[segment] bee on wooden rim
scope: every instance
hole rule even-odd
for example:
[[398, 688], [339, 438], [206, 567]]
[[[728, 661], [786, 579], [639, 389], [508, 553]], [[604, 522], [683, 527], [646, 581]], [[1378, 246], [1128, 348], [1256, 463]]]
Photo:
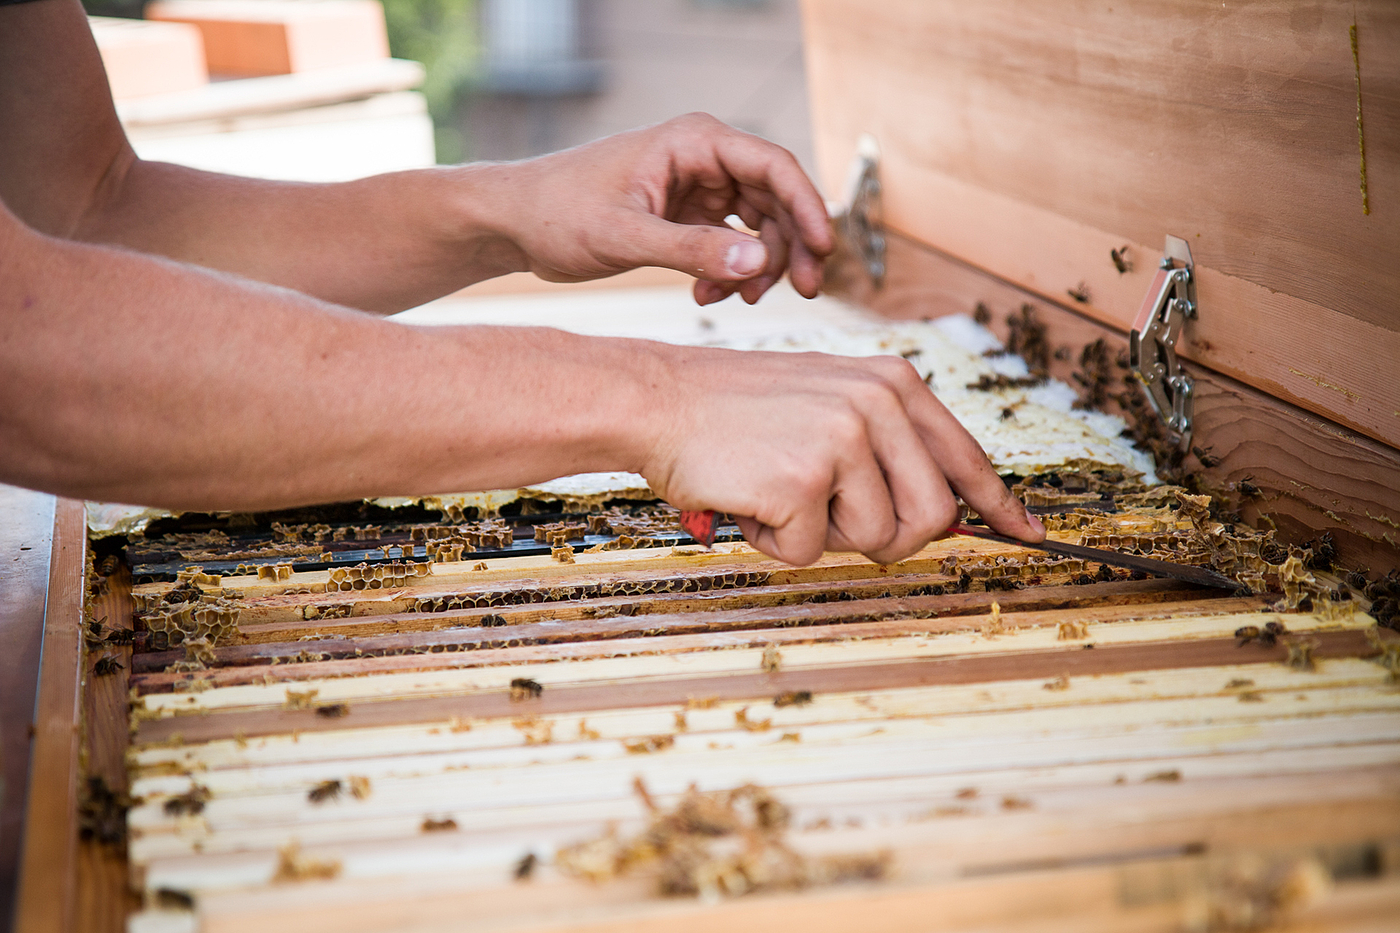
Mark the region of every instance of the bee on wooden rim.
[[1076, 287], [1067, 290], [1067, 294], [1078, 303], [1089, 303], [1091, 296], [1088, 287], [1082, 280]]
[[313, 803], [321, 803], [339, 798], [342, 790], [342, 782], [336, 779], [319, 782], [308, 793], [308, 800]]
[[1247, 498], [1257, 498], [1262, 495], [1262, 490], [1253, 481], [1252, 476], [1247, 476], [1239, 480], [1237, 487], [1241, 495]]
[[1271, 647], [1275, 645], [1279, 636], [1287, 634], [1287, 630], [1283, 623], [1276, 621], [1270, 621], [1265, 625], [1263, 631], [1258, 635], [1260, 644], [1267, 647]]
[[1192, 452], [1202, 465], [1207, 468], [1212, 468], [1221, 464], [1221, 458], [1211, 453], [1212, 448], [1208, 447], [1192, 446]]
[[346, 716], [349, 712], [349, 708], [348, 704], [342, 703], [334, 703], [316, 707], [316, 715], [323, 718], [338, 718]]
[[1236, 629], [1234, 635], [1238, 640], [1237, 647], [1241, 647], [1249, 642], [1259, 638], [1261, 634], [1261, 630], [1258, 626], [1252, 625], [1246, 625]]
[[514, 878], [518, 881], [524, 881], [529, 879], [532, 875], [538, 863], [538, 858], [532, 851], [521, 858], [516, 864], [513, 871]]
[[1111, 259], [1115, 268], [1121, 275], [1131, 270], [1132, 266], [1130, 259], [1128, 257], [1129, 246], [1125, 245], [1119, 248], [1110, 250]]
[[104, 676], [113, 674], [124, 667], [116, 658], [110, 657], [103, 657], [98, 659], [94, 666], [94, 674], [100, 676]]

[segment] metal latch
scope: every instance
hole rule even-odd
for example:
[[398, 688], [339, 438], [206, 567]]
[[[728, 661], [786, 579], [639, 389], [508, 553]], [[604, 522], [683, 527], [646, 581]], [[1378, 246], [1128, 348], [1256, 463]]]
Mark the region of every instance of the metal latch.
[[869, 134], [863, 134], [858, 141], [856, 154], [848, 175], [843, 212], [836, 218], [838, 234], [844, 238], [853, 253], [858, 256], [877, 290], [882, 286], [885, 273], [886, 242], [884, 237], [880, 196], [882, 187], [878, 176], [879, 150], [876, 140]]
[[1175, 349], [1185, 321], [1197, 316], [1196, 289], [1193, 261], [1188, 242], [1178, 237], [1167, 235], [1164, 253], [1159, 269], [1141, 307], [1130, 335], [1130, 360], [1132, 371], [1145, 387], [1151, 405], [1170, 428], [1180, 434], [1182, 444], [1188, 443], [1192, 429], [1193, 401], [1193, 379], [1181, 368]]

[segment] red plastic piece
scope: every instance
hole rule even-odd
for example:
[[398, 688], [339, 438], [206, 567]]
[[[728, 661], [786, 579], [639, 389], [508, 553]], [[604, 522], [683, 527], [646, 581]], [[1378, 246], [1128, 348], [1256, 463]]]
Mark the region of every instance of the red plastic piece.
[[703, 511], [681, 511], [679, 520], [682, 527], [688, 533], [698, 542], [708, 548], [712, 546], [716, 535], [718, 520], [716, 513], [710, 509]]

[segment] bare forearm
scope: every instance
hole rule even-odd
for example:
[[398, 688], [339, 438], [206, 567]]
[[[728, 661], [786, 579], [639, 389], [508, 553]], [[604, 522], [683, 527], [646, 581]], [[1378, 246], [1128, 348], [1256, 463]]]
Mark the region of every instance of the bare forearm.
[[525, 268], [522, 255], [496, 223], [510, 211], [506, 178], [511, 166], [481, 165], [406, 171], [340, 184], [278, 182], [221, 175], [133, 158], [73, 234], [81, 240], [120, 245], [298, 290], [330, 302], [379, 313], [393, 313], [490, 277]]
[[76, 496], [187, 509], [256, 509], [358, 497], [512, 486], [585, 470], [637, 469], [647, 454], [642, 437], [651, 414], [645, 397], [660, 368], [655, 344], [584, 339], [557, 331], [502, 328], [415, 328], [377, 319], [291, 293], [120, 251], [62, 242], [11, 227], [0, 267], [0, 370], [0, 471], [6, 481]]

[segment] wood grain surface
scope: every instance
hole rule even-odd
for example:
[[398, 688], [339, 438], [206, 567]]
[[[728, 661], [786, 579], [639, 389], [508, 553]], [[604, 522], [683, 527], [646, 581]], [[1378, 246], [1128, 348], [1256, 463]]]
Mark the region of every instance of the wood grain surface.
[[86, 528], [83, 503], [60, 498], [56, 506], [47, 600], [44, 615], [43, 645], [34, 724], [35, 730], [15, 921], [16, 928], [27, 933], [61, 933], [73, 929], [78, 835], [77, 823], [83, 646], [81, 631], [84, 607]]
[[4, 929], [13, 913], [28, 784], [32, 726], [52, 540], [54, 501], [52, 496], [0, 484], [0, 686], [0, 784], [4, 784], [0, 794], [0, 929]]
[[[883, 212], [888, 225], [1054, 301], [1085, 285], [1084, 313], [1122, 328], [1130, 324], [1147, 290], [1167, 232], [1189, 240], [1198, 266], [1201, 316], [1186, 326], [1179, 352], [1218, 371], [1395, 446], [1400, 444], [1400, 389], [1389, 375], [1400, 353], [1400, 175], [1400, 55], [1400, 12], [1381, 2], [1308, 6], [1271, 2], [1221, 7], [1189, 2], [1130, 2], [1107, 7], [1005, 0], [982, 5], [902, 0], [873, 9], [854, 0], [808, 0], [804, 7], [817, 156], [828, 191], [837, 191], [861, 132], [874, 134], [881, 146]], [[1372, 213], [1360, 210], [1356, 75], [1348, 35], [1354, 17], [1358, 27]], [[1119, 274], [1108, 252], [1127, 245], [1131, 270]]]
[[[125, 795], [129, 789], [125, 757], [129, 742], [127, 705], [133, 650], [131, 646], [108, 645], [86, 651], [84, 660], [83, 781], [98, 778], [115, 794]], [[86, 837], [79, 840], [74, 930], [78, 933], [123, 933], [126, 916], [141, 903], [128, 887], [125, 841], [107, 841]], [[91, 618], [109, 630], [129, 631], [132, 627], [131, 574], [125, 564], [118, 564], [116, 572], [103, 580], [91, 601]], [[121, 666], [107, 673], [97, 673], [98, 662], [105, 658]]]

